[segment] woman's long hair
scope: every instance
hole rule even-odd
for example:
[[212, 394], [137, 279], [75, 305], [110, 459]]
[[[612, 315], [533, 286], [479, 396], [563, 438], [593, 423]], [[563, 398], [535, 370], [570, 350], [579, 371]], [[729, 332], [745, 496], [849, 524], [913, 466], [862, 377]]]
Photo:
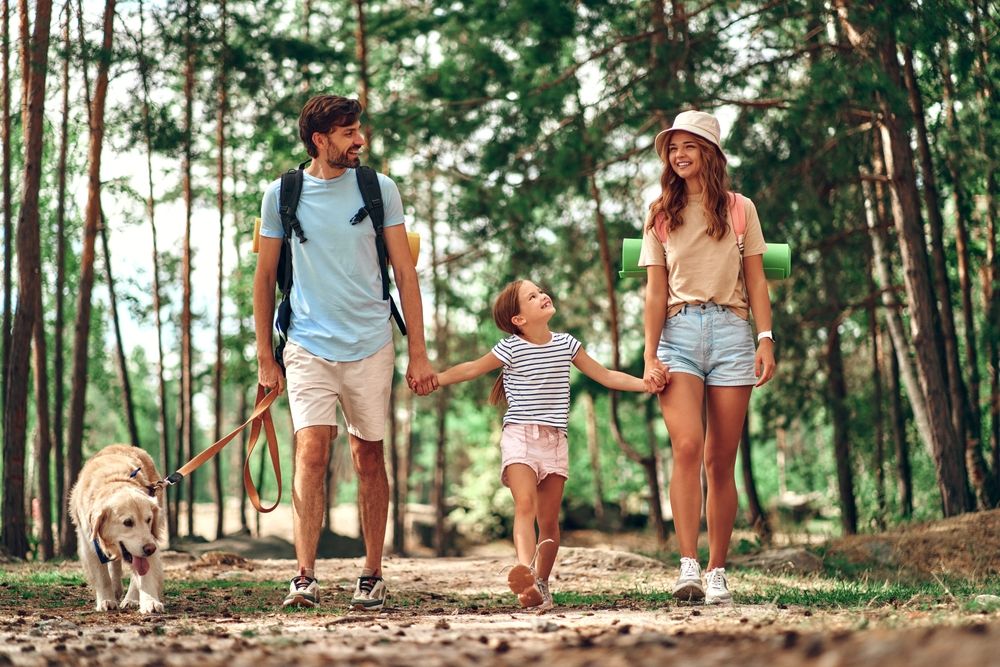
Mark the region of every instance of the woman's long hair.
[[[727, 212], [729, 205], [729, 184], [725, 158], [715, 145], [696, 135], [691, 135], [700, 150], [702, 165], [700, 176], [703, 186], [702, 202], [708, 222], [706, 233], [717, 240], [721, 240], [727, 232]], [[687, 204], [687, 198], [684, 179], [675, 172], [669, 162], [669, 139], [664, 145], [664, 165], [660, 180], [662, 190], [660, 196], [651, 203], [646, 229], [665, 228], [668, 233], [684, 223], [681, 213]]]
[[[506, 285], [495, 300], [493, 308], [493, 315], [496, 326], [502, 331], [512, 335], [518, 335], [522, 332], [512, 321], [513, 317], [519, 314], [520, 310], [519, 303], [519, 290], [524, 280], [515, 280]], [[500, 405], [506, 403], [506, 396], [503, 383], [503, 371], [501, 370], [490, 392], [489, 401], [491, 405]]]

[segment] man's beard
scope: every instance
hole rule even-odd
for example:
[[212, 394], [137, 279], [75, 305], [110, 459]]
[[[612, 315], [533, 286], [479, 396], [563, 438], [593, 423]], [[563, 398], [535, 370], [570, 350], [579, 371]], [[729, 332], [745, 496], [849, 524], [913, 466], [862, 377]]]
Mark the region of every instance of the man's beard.
[[333, 158], [327, 158], [326, 163], [331, 168], [338, 169], [357, 168], [362, 164], [359, 156], [352, 158], [348, 156], [348, 152], [345, 151]]

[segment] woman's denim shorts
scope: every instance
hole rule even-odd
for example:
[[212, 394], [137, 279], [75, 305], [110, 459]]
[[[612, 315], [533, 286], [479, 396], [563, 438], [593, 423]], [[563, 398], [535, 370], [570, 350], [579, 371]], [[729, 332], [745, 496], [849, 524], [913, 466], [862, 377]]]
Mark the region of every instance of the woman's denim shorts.
[[657, 349], [657, 356], [669, 369], [671, 373], [685, 373], [697, 376], [708, 386], [739, 386], [756, 384], [757, 380], [754, 367], [756, 350], [749, 322], [741, 318], [726, 307], [709, 302], [704, 304], [686, 304], [673, 316], [666, 320]]

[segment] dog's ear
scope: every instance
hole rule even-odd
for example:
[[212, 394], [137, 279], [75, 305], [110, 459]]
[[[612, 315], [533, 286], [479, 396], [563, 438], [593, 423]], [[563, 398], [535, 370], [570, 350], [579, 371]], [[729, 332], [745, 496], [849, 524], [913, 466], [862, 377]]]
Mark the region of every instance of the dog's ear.
[[98, 506], [93, 509], [89, 518], [91, 527], [91, 540], [96, 540], [103, 550], [106, 552], [106, 542], [102, 535], [104, 525], [110, 517], [110, 509], [106, 506]]

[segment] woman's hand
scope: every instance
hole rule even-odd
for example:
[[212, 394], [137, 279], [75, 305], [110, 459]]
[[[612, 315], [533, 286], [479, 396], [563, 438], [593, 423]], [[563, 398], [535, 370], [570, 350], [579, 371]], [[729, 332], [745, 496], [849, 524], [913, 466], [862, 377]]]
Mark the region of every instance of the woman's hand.
[[657, 394], [661, 392], [670, 381], [670, 375], [669, 370], [657, 357], [646, 361], [643, 377], [646, 392], [652, 394]]
[[755, 375], [759, 378], [755, 386], [759, 387], [765, 384], [772, 379], [776, 369], [776, 364], [773, 351], [774, 342], [768, 338], [762, 338], [758, 345], [755, 356]]

